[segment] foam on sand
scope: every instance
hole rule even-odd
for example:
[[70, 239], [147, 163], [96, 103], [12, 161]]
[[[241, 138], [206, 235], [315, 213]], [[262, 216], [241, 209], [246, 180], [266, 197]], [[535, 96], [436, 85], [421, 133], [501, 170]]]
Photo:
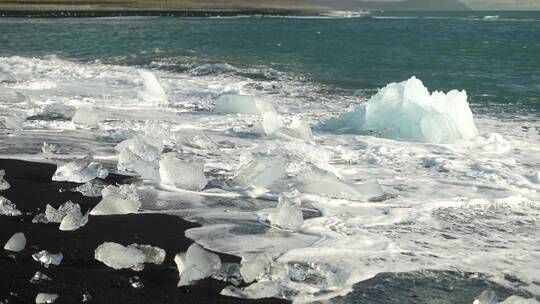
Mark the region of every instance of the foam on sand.
[[396, 139], [435, 143], [441, 143], [464, 139], [469, 139], [479, 135], [473, 119], [473, 115], [469, 107], [466, 92], [454, 90], [447, 93], [436, 91], [430, 94], [428, 90], [418, 78], [413, 77], [400, 83], [392, 83], [383, 88], [365, 104], [360, 106], [354, 111], [328, 121], [323, 125], [323, 129], [350, 131], [363, 133], [372, 132], [378, 136]]

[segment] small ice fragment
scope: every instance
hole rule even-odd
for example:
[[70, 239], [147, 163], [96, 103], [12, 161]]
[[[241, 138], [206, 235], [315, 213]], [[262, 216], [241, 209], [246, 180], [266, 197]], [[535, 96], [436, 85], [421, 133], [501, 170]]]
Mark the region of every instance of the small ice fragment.
[[298, 207], [300, 203], [299, 199], [296, 197], [280, 196], [279, 201], [277, 208], [277, 212], [269, 215], [268, 218], [272, 225], [285, 229], [290, 230], [295, 230], [301, 227], [303, 223], [303, 216], [302, 212]]
[[269, 257], [263, 254], [249, 257], [242, 257], [240, 272], [244, 281], [247, 283], [250, 283], [256, 280], [261, 274], [265, 272], [271, 261]]
[[284, 156], [276, 155], [254, 154], [250, 153], [246, 153], [241, 155], [240, 165], [235, 175], [234, 181], [238, 184], [244, 186], [251, 186], [263, 188], [267, 188], [280, 179], [287, 176], [287, 161]]
[[87, 291], [82, 294], [82, 298], [81, 302], [86, 303], [91, 301], [92, 299], [92, 298], [91, 294]]
[[35, 301], [36, 304], [45, 304], [54, 303], [59, 297], [59, 295], [58, 294], [40, 293], [38, 294], [37, 295]]
[[76, 112], [76, 108], [70, 105], [65, 104], [56, 102], [58, 103], [53, 103], [45, 105], [41, 110], [41, 114], [38, 114], [39, 118], [43, 120], [71, 120]]
[[85, 125], [83, 126], [93, 127], [98, 126], [101, 121], [100, 113], [93, 107], [89, 106], [81, 106], [81, 107], [77, 109], [74, 115], [73, 114], [72, 122], [79, 125]]
[[96, 179], [94, 179], [72, 189], [69, 191], [77, 192], [81, 193], [83, 196], [90, 197], [98, 197], [102, 196], [102, 190], [108, 186], [108, 184], [100, 180]]
[[108, 175], [108, 170], [104, 168], [101, 164], [97, 162], [93, 162], [93, 156], [89, 154], [81, 159], [76, 159], [70, 162], [60, 165], [58, 165], [57, 169], [52, 178], [53, 181], [66, 181], [80, 183], [84, 183], [93, 179], [98, 178], [106, 178]]
[[16, 205], [6, 198], [0, 195], [0, 215], [13, 216], [18, 216], [22, 215], [22, 212], [16, 208]]
[[23, 129], [23, 125], [24, 119], [16, 115], [10, 115], [3, 118], [2, 124], [3, 124], [4, 128], [11, 130], [21, 130]]
[[139, 276], [133, 276], [129, 278], [129, 282], [132, 287], [136, 289], [140, 289], [144, 287], [144, 285]]
[[125, 185], [115, 186], [111, 185], [102, 190], [103, 199], [90, 211], [90, 215], [108, 215], [136, 213], [141, 206], [141, 203], [138, 191], [134, 185]]
[[180, 189], [199, 191], [203, 189], [207, 184], [207, 180], [204, 173], [204, 162], [200, 161], [188, 161], [179, 159], [175, 157], [174, 153], [168, 153], [163, 155], [159, 163], [160, 165], [159, 171], [161, 182], [166, 185], [170, 185]]
[[498, 302], [498, 298], [496, 294], [493, 290], [485, 290], [477, 296], [473, 302], [473, 304], [497, 304]]
[[215, 107], [213, 111], [217, 114], [234, 114], [255, 115], [259, 115], [261, 116], [265, 113], [276, 113], [275, 109], [270, 102], [264, 100], [258, 99], [253, 96], [243, 95], [235, 95], [227, 94], [219, 97], [216, 101]]
[[13, 235], [7, 242], [4, 247], [4, 249], [10, 251], [15, 252], [19, 252], [23, 250], [25, 248], [26, 244], [26, 238], [24, 234], [25, 233], [20, 232], [13, 234]]
[[43, 281], [52, 280], [50, 277], [40, 271], [37, 271], [34, 275], [29, 281], [30, 283], [34, 284], [38, 284], [42, 282]]
[[540, 171], [537, 171], [532, 174], [528, 176], [527, 177], [531, 183], [540, 184]]
[[32, 256], [34, 260], [39, 262], [43, 267], [47, 268], [51, 265], [60, 265], [61, 262], [63, 258], [63, 254], [61, 253], [56, 254], [52, 254], [45, 250], [43, 250], [39, 252], [32, 255]]
[[84, 226], [88, 223], [89, 215], [90, 214], [83, 215], [80, 213], [68, 213], [62, 220], [60, 224], [59, 229], [62, 231], [74, 231]]
[[314, 139], [311, 128], [308, 122], [304, 121], [297, 117], [294, 117], [290, 125], [284, 128], [282, 128], [278, 131], [291, 137], [297, 138], [309, 141], [313, 141]]
[[253, 126], [253, 132], [262, 135], [270, 136], [275, 135], [283, 128], [283, 123], [278, 115], [274, 112], [266, 112], [261, 114], [262, 120]]
[[6, 190], [10, 188], [10, 184], [4, 179], [5, 174], [6, 174], [5, 170], [0, 170], [0, 191]]
[[144, 263], [162, 264], [166, 254], [164, 250], [160, 248], [147, 245], [131, 244], [126, 247], [120, 244], [111, 242], [105, 242], [98, 246], [95, 251], [95, 259], [114, 269], [119, 270], [117, 269], [131, 268], [136, 271], [141, 271], [144, 267]]
[[168, 102], [167, 96], [155, 75], [151, 71], [139, 70], [138, 73], [143, 82], [144, 88], [138, 93], [138, 97], [143, 100], [148, 101], [159, 104], [167, 104]]
[[469, 139], [479, 135], [474, 123], [473, 116], [468, 104], [466, 92], [454, 90], [446, 93], [436, 91], [431, 94], [419, 79], [414, 77], [400, 83], [391, 83], [382, 89], [365, 104], [360, 105], [357, 109], [352, 112], [346, 113], [339, 117], [329, 120], [322, 127], [327, 130], [339, 131], [341, 130], [364, 133], [372, 132], [383, 137], [406, 140], [435, 143], [441, 143], [464, 139]]
[[514, 295], [512, 295], [503, 301], [498, 304], [540, 304], [539, 300], [538, 302], [535, 298], [524, 298], [520, 296]]
[[57, 209], [48, 204], [46, 205], [46, 209], [44, 213], [39, 214], [34, 217], [32, 221], [34, 223], [61, 223], [64, 218], [69, 214], [72, 214], [78, 217], [82, 217], [82, 213], [80, 209], [80, 205], [74, 203], [70, 201], [68, 201], [63, 204]]
[[240, 272], [240, 264], [236, 263], [223, 263], [218, 271], [213, 275], [212, 276], [213, 279], [231, 283], [236, 286], [240, 285], [242, 282], [242, 276]]
[[197, 281], [211, 276], [221, 269], [221, 262], [219, 256], [202, 248], [199, 244], [193, 243], [188, 249], [186, 253], [185, 263], [185, 267], [182, 273], [178, 286], [185, 286], [190, 285]]
[[46, 142], [44, 142], [42, 146], [42, 153], [48, 155], [50, 155], [58, 153], [60, 150], [60, 149], [59, 145], [55, 144], [51, 144]]

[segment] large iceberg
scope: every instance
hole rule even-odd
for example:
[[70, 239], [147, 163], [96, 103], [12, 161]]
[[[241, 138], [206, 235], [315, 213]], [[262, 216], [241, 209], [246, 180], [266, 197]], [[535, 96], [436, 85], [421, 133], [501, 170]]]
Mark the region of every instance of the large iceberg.
[[441, 143], [470, 138], [477, 136], [478, 132], [473, 120], [473, 115], [469, 107], [466, 91], [453, 90], [447, 93], [436, 91], [431, 94], [421, 81], [413, 77], [409, 80], [399, 83], [391, 83], [382, 89], [365, 104], [361, 105], [355, 110], [328, 121], [323, 125], [323, 129], [335, 131], [342, 130], [363, 133], [373, 133], [381, 137], [435, 143]]
[[146, 101], [149, 101], [159, 105], [163, 105], [168, 103], [167, 96], [153, 72], [143, 70], [139, 70], [138, 73], [143, 82], [143, 89], [138, 93], [138, 97]]
[[58, 166], [52, 178], [53, 181], [66, 181], [80, 183], [84, 183], [96, 178], [106, 178], [108, 175], [108, 170], [104, 168], [100, 163], [93, 161], [93, 156], [89, 154], [82, 159], [76, 159], [72, 161]]
[[270, 102], [260, 99], [254, 97], [249, 95], [237, 95], [227, 94], [219, 97], [216, 101], [215, 107], [213, 111], [217, 114], [235, 114], [254, 115], [258, 115], [262, 116], [266, 113], [276, 113], [275, 109]]
[[180, 189], [199, 191], [203, 189], [207, 184], [207, 180], [204, 173], [204, 163], [201, 161], [193, 161], [183, 160], [176, 158], [174, 153], [168, 153], [163, 155], [159, 163], [159, 170], [161, 182], [166, 185], [170, 185]]
[[162, 264], [165, 259], [166, 254], [164, 250], [160, 248], [147, 245], [140, 245], [135, 243], [127, 246], [112, 242], [104, 242], [95, 249], [95, 259], [114, 269], [119, 270], [117, 269], [131, 268], [136, 271], [141, 271], [144, 267], [144, 263]]
[[102, 199], [90, 212], [91, 215], [116, 215], [134, 213], [138, 211], [142, 204], [137, 190], [134, 185], [121, 185], [117, 187], [112, 185], [102, 190]]

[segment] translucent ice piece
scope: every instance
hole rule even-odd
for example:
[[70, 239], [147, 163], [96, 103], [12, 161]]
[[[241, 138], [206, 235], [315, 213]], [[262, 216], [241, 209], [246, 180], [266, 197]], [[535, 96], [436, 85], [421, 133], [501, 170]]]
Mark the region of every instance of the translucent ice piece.
[[93, 179], [98, 178], [104, 178], [108, 176], [108, 170], [104, 168], [101, 164], [97, 162], [93, 162], [93, 156], [89, 154], [81, 159], [76, 159], [70, 162], [60, 165], [58, 165], [57, 169], [52, 178], [53, 181], [67, 181], [71, 182], [84, 183]]
[[105, 242], [98, 246], [95, 251], [95, 259], [102, 262], [112, 268], [118, 270], [118, 269], [131, 268], [135, 270], [142, 270], [144, 263], [162, 264], [165, 258], [165, 252], [163, 249], [146, 245], [133, 244], [126, 246], [117, 243], [109, 242]]
[[38, 294], [37, 295], [35, 301], [36, 304], [42, 304], [55, 303], [55, 302], [59, 297], [59, 295], [58, 294], [40, 293]]
[[134, 185], [128, 185], [112, 186], [112, 185], [105, 188], [102, 192], [103, 198], [90, 212], [91, 215], [106, 215], [123, 214], [134, 213], [138, 211], [141, 205], [138, 191]]
[[233, 114], [256, 115], [262, 115], [269, 112], [276, 113], [275, 109], [270, 102], [264, 100], [258, 99], [253, 96], [245, 95], [232, 95], [228, 94], [220, 96], [217, 100], [215, 106], [214, 113], [221, 114]]
[[244, 186], [251, 186], [265, 188], [270, 186], [277, 181], [287, 176], [287, 161], [285, 157], [278, 155], [268, 155], [256, 153], [246, 153], [241, 156], [241, 162], [234, 179], [237, 184]]
[[188, 249], [186, 253], [185, 263], [185, 267], [182, 273], [178, 286], [183, 286], [190, 285], [197, 281], [211, 276], [221, 269], [221, 262], [219, 256], [204, 249], [199, 244], [193, 243]]
[[122, 170], [135, 172], [144, 178], [155, 180], [159, 179], [159, 158], [163, 148], [163, 144], [153, 144], [149, 143], [150, 139], [144, 136], [137, 135], [132, 138], [124, 141], [117, 145], [115, 149], [119, 152], [118, 161], [118, 169]]
[[204, 173], [204, 161], [199, 161], [183, 160], [176, 158], [173, 153], [169, 153], [163, 155], [159, 163], [159, 170], [161, 182], [164, 184], [173, 186], [180, 189], [199, 191], [203, 189], [207, 184], [207, 180]]
[[102, 196], [102, 190], [109, 185], [100, 180], [94, 179], [72, 189], [69, 191], [77, 192], [81, 193], [83, 196], [92, 197], [97, 197]]
[[167, 96], [153, 72], [148, 71], [140, 70], [138, 72], [141, 79], [142, 79], [144, 88], [138, 93], [138, 97], [144, 100], [159, 104], [168, 104]]
[[250, 283], [258, 279], [260, 275], [266, 271], [269, 266], [271, 262], [271, 258], [264, 254], [256, 255], [242, 258], [241, 266], [240, 271], [243, 279], [246, 283]]
[[299, 208], [300, 202], [296, 197], [280, 196], [279, 201], [276, 212], [269, 215], [268, 218], [272, 225], [285, 229], [290, 230], [295, 230], [301, 227], [303, 223], [303, 217], [302, 212]]
[[63, 258], [63, 253], [53, 254], [45, 250], [43, 250], [39, 252], [32, 255], [33, 259], [38, 262], [44, 267], [47, 268], [51, 265], [56, 265], [56, 266], [60, 265], [61, 262]]
[[98, 126], [102, 119], [101, 120], [101, 115], [98, 110], [93, 107], [89, 106], [80, 106], [82, 107], [78, 108], [72, 118], [72, 122], [79, 125], [85, 125], [83, 126], [93, 127]]
[[491, 290], [487, 289], [489, 290], [484, 290], [481, 294], [477, 296], [473, 302], [473, 304], [497, 304], [498, 302], [498, 298], [496, 294], [493, 290]]
[[0, 191], [6, 190], [10, 188], [10, 184], [4, 179], [5, 173], [6, 175], [5, 170], [0, 170]]
[[10, 251], [15, 252], [19, 252], [23, 250], [25, 248], [26, 244], [26, 238], [24, 234], [25, 233], [20, 232], [13, 234], [13, 235], [7, 242], [4, 247], [4, 249]]
[[6, 198], [0, 195], [0, 215], [13, 216], [18, 216], [22, 214], [21, 211], [16, 208], [16, 205]]

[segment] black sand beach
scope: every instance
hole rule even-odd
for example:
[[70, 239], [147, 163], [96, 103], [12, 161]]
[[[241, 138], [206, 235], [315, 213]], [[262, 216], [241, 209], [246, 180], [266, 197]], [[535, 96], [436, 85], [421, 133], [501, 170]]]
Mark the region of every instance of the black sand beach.
[[[277, 299], [244, 300], [222, 296], [218, 293], [228, 284], [216, 280], [206, 279], [188, 289], [177, 288], [178, 275], [173, 258], [176, 253], [185, 251], [193, 241], [184, 236], [184, 230], [198, 226], [174, 216], [152, 214], [91, 217], [87, 225], [73, 232], [60, 231], [57, 224], [32, 224], [32, 217], [43, 211], [47, 203], [57, 207], [68, 200], [80, 204], [84, 211], [95, 205], [101, 199], [85, 197], [78, 193], [58, 191], [71, 188], [77, 184], [50, 181], [56, 166], [48, 164], [1, 159], [0, 168], [6, 170], [5, 178], [11, 184], [11, 188], [0, 193], [14, 203], [26, 215], [19, 217], [0, 216], [0, 239], [1, 247], [15, 232], [23, 232], [27, 239], [26, 249], [13, 256], [2, 248], [0, 258], [0, 303], [33, 303], [37, 293], [42, 292], [59, 294], [60, 298], [54, 303], [81, 303], [83, 293], [88, 292], [92, 298], [90, 303], [286, 303]], [[117, 271], [94, 259], [94, 249], [104, 241], [116, 242], [125, 245], [136, 243], [157, 246], [166, 250], [167, 256], [164, 265], [147, 264], [144, 270], [140, 272], [129, 270]], [[45, 269], [32, 259], [31, 255], [40, 250], [47, 250], [52, 253], [63, 252], [64, 258], [61, 264]], [[39, 284], [32, 284], [28, 281], [39, 269], [53, 279]], [[139, 275], [145, 287], [137, 290], [130, 286], [129, 278], [134, 275]], [[122, 182], [126, 177], [112, 174], [107, 178], [107, 182], [112, 183]], [[229, 262], [240, 262], [238, 257], [220, 254], [222, 261]]]

